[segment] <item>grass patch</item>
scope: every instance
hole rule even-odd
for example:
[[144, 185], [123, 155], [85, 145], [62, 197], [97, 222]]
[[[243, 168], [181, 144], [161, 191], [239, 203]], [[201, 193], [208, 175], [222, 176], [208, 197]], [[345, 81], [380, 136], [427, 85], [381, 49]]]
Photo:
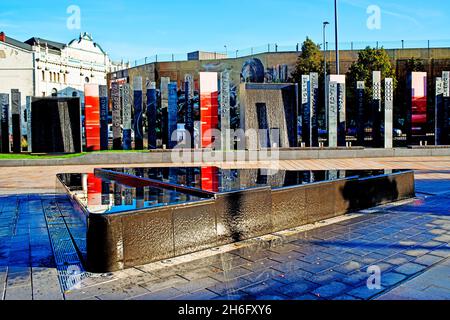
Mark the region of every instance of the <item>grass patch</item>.
[[148, 153], [148, 150], [105, 150], [103, 151], [99, 151], [86, 153], [68, 154], [56, 154], [52, 155], [50, 154], [44, 154], [40, 155], [36, 154], [0, 154], [0, 160], [28, 160], [51, 159], [68, 159], [81, 157], [90, 154], [113, 154], [136, 153]]
[[41, 155], [19, 154], [0, 154], [0, 161], [3, 160], [29, 160], [50, 159], [67, 159], [81, 157], [87, 154], [85, 153], [81, 153], [77, 154], [57, 155]]

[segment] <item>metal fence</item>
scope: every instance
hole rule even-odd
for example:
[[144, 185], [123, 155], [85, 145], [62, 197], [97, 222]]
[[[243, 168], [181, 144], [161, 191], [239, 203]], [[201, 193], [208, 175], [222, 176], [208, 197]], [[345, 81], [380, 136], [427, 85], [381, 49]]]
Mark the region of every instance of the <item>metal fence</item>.
[[[339, 43], [339, 50], [362, 50], [368, 47], [390, 49], [394, 49], [441, 48], [445, 48], [450, 47], [450, 40], [400, 40], [396, 41], [367, 41], [345, 42]], [[281, 45], [272, 43], [270, 44], [242, 49], [234, 50], [230, 50], [212, 51], [215, 53], [228, 56], [228, 58], [240, 58], [265, 53], [288, 52], [300, 52], [302, 43], [290, 45]], [[130, 65], [134, 67], [146, 64], [158, 62], [168, 62], [187, 61], [187, 53], [176, 53], [172, 54], [159, 54], [143, 58], [138, 60], [130, 61]], [[328, 50], [332, 51], [335, 47], [334, 42], [327, 42], [326, 46]]]

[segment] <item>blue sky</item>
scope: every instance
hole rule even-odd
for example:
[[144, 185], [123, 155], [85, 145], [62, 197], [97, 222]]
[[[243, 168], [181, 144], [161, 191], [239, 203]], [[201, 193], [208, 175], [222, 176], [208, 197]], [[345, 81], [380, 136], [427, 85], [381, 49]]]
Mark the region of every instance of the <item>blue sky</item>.
[[[333, 22], [333, 0], [134, 0], [50, 0], [30, 1], [2, 0], [0, 4], [0, 29], [6, 32], [8, 36], [23, 40], [36, 36], [62, 42], [68, 42], [82, 31], [92, 33], [93, 37], [115, 59], [138, 59], [158, 53], [183, 53], [199, 49], [203, 50], [220, 51], [227, 45], [229, 51], [272, 43], [283, 45], [293, 45], [304, 40], [307, 35], [317, 42], [322, 42], [322, 22], [326, 20]], [[450, 1], [434, 0], [340, 0], [340, 22], [341, 32], [340, 41], [348, 42], [352, 41], [435, 40], [450, 40], [449, 22], [450, 18]], [[70, 15], [66, 12], [69, 5], [78, 5], [81, 11], [81, 30], [69, 30], [66, 26], [67, 19]], [[367, 8], [371, 5], [377, 5], [381, 10], [381, 29], [371, 30], [367, 27]], [[332, 24], [327, 36], [332, 40]]]

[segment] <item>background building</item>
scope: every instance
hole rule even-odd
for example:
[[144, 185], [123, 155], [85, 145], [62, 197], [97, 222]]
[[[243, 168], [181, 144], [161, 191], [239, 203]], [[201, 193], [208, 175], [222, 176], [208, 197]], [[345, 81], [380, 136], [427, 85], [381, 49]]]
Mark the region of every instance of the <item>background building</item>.
[[55, 96], [60, 97], [79, 97], [82, 104], [84, 100], [84, 84], [91, 84], [106, 85], [108, 73], [115, 72], [129, 67], [129, 64], [113, 62], [99, 44], [93, 41], [92, 36], [86, 33], [80, 34], [79, 38], [73, 40], [66, 44], [34, 37], [24, 42], [7, 37], [5, 33], [1, 31], [0, 36], [0, 93], [6, 93], [11, 94], [11, 89], [18, 89], [21, 94], [22, 126], [22, 134], [26, 136], [26, 131], [28, 119], [26, 112], [26, 96], [43, 97]]
[[3, 33], [0, 33], [0, 92], [3, 93], [11, 94], [11, 89], [19, 89], [22, 94], [22, 104], [25, 105], [26, 101], [26, 96], [30, 96], [34, 95], [34, 85], [35, 81], [34, 74], [34, 54], [30, 45], [13, 39], [8, 37]]
[[60, 96], [65, 97], [82, 96], [85, 84], [93, 84], [106, 85], [106, 74], [128, 66], [120, 63], [113, 63], [107, 54], [100, 45], [94, 42], [91, 35], [84, 33], [67, 44], [60, 43], [38, 38], [32, 38], [24, 42], [31, 46], [35, 56], [35, 63], [34, 68], [36, 80], [35, 91], [35, 96]]

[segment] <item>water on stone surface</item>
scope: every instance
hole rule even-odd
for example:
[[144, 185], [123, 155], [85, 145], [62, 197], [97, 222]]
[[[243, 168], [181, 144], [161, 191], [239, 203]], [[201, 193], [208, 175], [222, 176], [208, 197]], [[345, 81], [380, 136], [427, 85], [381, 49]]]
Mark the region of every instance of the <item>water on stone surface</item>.
[[62, 174], [57, 176], [69, 191], [88, 212], [102, 214], [113, 214], [180, 204], [196, 202], [209, 199], [201, 194], [193, 195], [187, 192], [149, 185], [136, 178], [142, 178], [165, 183], [174, 186], [181, 186], [217, 194], [247, 190], [264, 187], [270, 187], [274, 190], [308, 184], [351, 178], [362, 178], [402, 172], [404, 170], [344, 170], [312, 171], [294, 171], [263, 169], [223, 169], [216, 167], [171, 167], [167, 168], [131, 168], [103, 169], [107, 171], [126, 175], [129, 183], [122, 181], [120, 183], [112, 178], [106, 177], [99, 173], [95, 174]]

